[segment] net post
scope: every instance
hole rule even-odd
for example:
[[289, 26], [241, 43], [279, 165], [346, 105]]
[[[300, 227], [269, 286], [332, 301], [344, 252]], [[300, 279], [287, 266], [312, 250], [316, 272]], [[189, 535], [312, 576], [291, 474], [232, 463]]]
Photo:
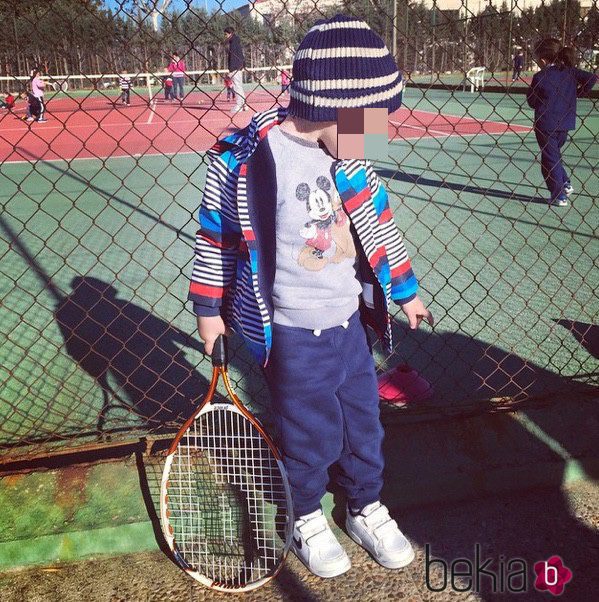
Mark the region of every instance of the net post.
[[148, 90], [148, 104], [151, 105], [153, 98], [153, 94], [151, 82], [152, 74], [148, 72], [148, 73], [145, 74], [146, 79], [146, 83]]

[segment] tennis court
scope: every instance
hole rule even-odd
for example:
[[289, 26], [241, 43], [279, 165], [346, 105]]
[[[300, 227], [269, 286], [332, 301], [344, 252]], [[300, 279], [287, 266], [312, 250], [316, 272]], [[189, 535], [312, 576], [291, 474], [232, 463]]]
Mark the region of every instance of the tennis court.
[[[252, 111], [231, 117], [222, 91], [192, 87], [181, 105], [134, 96], [130, 108], [115, 104], [116, 92], [57, 94], [48, 100], [48, 122], [31, 126], [5, 113], [0, 122], [0, 193], [4, 209], [0, 224], [2, 285], [2, 383], [0, 443], [11, 456], [31, 453], [33, 444], [62, 447], [173, 431], [204, 391], [209, 368], [194, 333], [194, 317], [185, 306], [197, 213], [206, 169], [205, 152], [218, 136], [248, 124]], [[529, 110], [522, 95], [406, 89], [404, 107], [390, 117], [390, 157], [376, 168], [388, 185], [395, 218], [405, 236], [417, 275], [437, 321], [434, 331], [408, 332], [399, 317], [396, 352], [387, 360], [377, 351], [381, 370], [407, 360], [436, 387], [432, 407], [448, 407], [460, 402], [481, 403], [491, 398], [548, 395], [594, 379], [598, 362], [576, 333], [590, 327], [599, 310], [596, 294], [599, 278], [594, 263], [599, 253], [594, 195], [599, 188], [596, 171], [599, 119], [592, 111], [592, 101], [579, 102], [580, 126], [563, 154], [578, 194], [567, 210], [547, 206]], [[267, 403], [260, 373], [244, 349], [236, 348], [231, 369], [241, 397], [259, 411]], [[256, 86], [247, 99], [253, 111], [265, 110], [275, 104], [279, 88]]]
[[[121, 104], [115, 92], [95, 90], [88, 92], [51, 94], [47, 104], [48, 123], [31, 125], [17, 118], [24, 115], [24, 106], [16, 111], [13, 119], [6, 115], [2, 129], [2, 142], [0, 160], [4, 161], [100, 158], [157, 154], [197, 153], [206, 151], [221, 136], [250, 122], [252, 112], [247, 112], [232, 119], [227, 111], [234, 103], [227, 102], [221, 91], [212, 86], [201, 89], [197, 85], [187, 90], [185, 101], [172, 103], [155, 94], [150, 100], [143, 89], [133, 93], [131, 107]], [[456, 135], [499, 134], [510, 131], [524, 133], [530, 130], [530, 126], [510, 123], [487, 116], [483, 118], [447, 114], [432, 106], [428, 109], [401, 109], [390, 117], [389, 139], [416, 139], [426, 136], [432, 137]], [[267, 110], [279, 101], [279, 89], [256, 85], [248, 95], [248, 103], [254, 112]]]

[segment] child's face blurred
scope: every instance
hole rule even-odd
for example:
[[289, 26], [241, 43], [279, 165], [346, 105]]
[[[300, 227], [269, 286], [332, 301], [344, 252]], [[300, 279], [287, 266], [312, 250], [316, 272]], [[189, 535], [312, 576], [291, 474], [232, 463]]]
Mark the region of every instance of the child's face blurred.
[[326, 122], [320, 133], [319, 138], [332, 156], [338, 159], [366, 159], [374, 161], [387, 159], [388, 155], [388, 112], [386, 108], [365, 108], [360, 109], [338, 109], [336, 122]]

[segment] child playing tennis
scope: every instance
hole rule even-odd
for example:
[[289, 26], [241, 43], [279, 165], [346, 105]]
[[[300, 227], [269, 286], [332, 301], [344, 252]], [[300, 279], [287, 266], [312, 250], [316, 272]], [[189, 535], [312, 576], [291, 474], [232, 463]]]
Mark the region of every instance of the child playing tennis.
[[131, 79], [129, 75], [128, 75], [123, 69], [119, 75], [119, 85], [121, 92], [120, 100], [122, 105], [130, 106], [130, 96], [132, 85]]
[[416, 295], [418, 286], [400, 234], [394, 223], [385, 190], [369, 161], [337, 158], [348, 153], [337, 140], [337, 110], [382, 108], [386, 133], [386, 114], [400, 108], [403, 84], [400, 72], [380, 37], [359, 19], [340, 15], [314, 25], [300, 45], [294, 59], [289, 108], [276, 108], [255, 115], [246, 128], [218, 142], [209, 152], [210, 160], [201, 208], [190, 291], [201, 337], [209, 354], [218, 335], [237, 331], [264, 369], [283, 458], [292, 491], [295, 519], [292, 549], [311, 572], [322, 577], [335, 577], [350, 569], [349, 557], [336, 539], [320, 507], [329, 479], [328, 468], [336, 463], [340, 469], [339, 483], [347, 493], [347, 532], [386, 568], [401, 568], [413, 561], [414, 551], [380, 500], [384, 462], [375, 365], [363, 323], [373, 324], [390, 351], [392, 329], [387, 310], [392, 300], [400, 304], [413, 329], [424, 319], [432, 325], [433, 317]]
[[31, 75], [31, 80], [30, 84], [31, 88], [31, 93], [35, 100], [30, 99], [30, 106], [35, 106], [35, 111], [31, 109], [31, 114], [34, 116], [36, 121], [42, 123], [46, 122], [45, 115], [45, 104], [44, 95], [45, 83], [41, 77], [41, 70], [35, 67]]
[[576, 99], [589, 94], [597, 80], [597, 75], [576, 68], [576, 58], [574, 49], [562, 46], [557, 38], [546, 38], [536, 46], [534, 56], [541, 69], [535, 74], [527, 94], [527, 100], [530, 107], [534, 109], [534, 130], [541, 152], [541, 168], [543, 176], [550, 193], [549, 204], [557, 206], [568, 206], [568, 197], [573, 193], [572, 184], [562, 164], [561, 149], [568, 137], [568, 131], [576, 127]]
[[26, 115], [21, 118], [28, 122], [35, 121], [39, 121], [42, 109], [41, 103], [40, 103], [38, 98], [30, 91], [22, 92], [19, 96], [26, 101]]

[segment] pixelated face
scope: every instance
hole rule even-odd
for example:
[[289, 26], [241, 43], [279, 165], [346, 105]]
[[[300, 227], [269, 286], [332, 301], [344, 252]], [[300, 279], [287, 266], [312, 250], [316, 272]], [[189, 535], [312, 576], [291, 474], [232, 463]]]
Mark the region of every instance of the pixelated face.
[[345, 108], [337, 110], [337, 151], [336, 155], [338, 159], [366, 159], [374, 161], [388, 159], [388, 112], [386, 108], [363, 108], [359, 109]]

